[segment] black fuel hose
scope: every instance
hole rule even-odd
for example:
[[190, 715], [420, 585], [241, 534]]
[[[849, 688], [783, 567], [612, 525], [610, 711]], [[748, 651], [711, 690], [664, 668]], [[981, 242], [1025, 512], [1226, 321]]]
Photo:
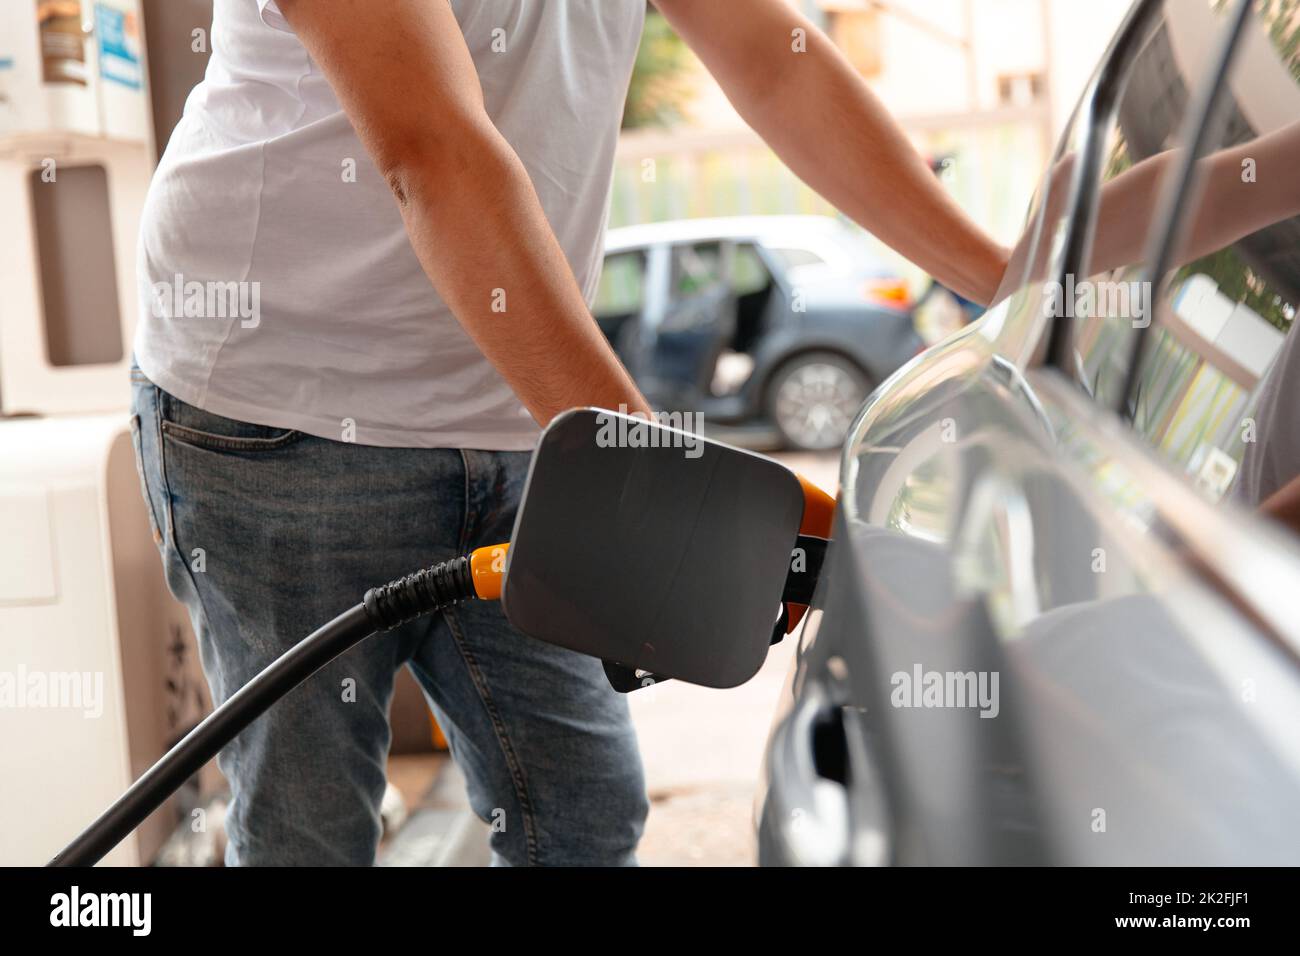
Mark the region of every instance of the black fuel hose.
[[476, 596], [472, 580], [469, 557], [457, 557], [366, 592], [364, 600], [300, 641], [227, 699], [175, 745], [75, 839], [51, 859], [47, 866], [93, 866], [136, 828], [173, 793], [262, 713], [328, 663], [376, 632], [385, 631], [429, 613]]

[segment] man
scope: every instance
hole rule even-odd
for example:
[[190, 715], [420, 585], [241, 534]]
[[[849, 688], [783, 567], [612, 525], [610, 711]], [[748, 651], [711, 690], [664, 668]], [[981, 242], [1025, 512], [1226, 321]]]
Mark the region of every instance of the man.
[[[212, 61], [169, 145], [150, 192], [141, 242], [141, 294], [149, 306], [138, 335], [135, 412], [146, 493], [171, 588], [190, 608], [214, 696], [222, 701], [277, 655], [375, 583], [507, 537], [538, 426], [573, 405], [650, 410], [591, 319], [616, 137], [646, 5], [638, 0], [215, 0]], [[608, 688], [598, 662], [518, 636], [493, 604], [467, 605], [359, 646], [276, 706], [222, 753], [235, 798], [227, 820], [230, 864], [371, 863], [376, 849], [389, 731], [386, 714], [397, 667], [410, 665], [430, 699], [468, 783], [473, 810], [492, 825], [494, 861], [512, 864], [631, 864], [647, 807], [627, 705]], [[867, 88], [824, 36], [784, 0], [660, 0], [658, 6], [716, 76], [739, 110], [794, 170], [838, 206], [962, 295], [988, 303], [1007, 256], [957, 209]], [[238, 290], [243, 309], [204, 309], [192, 288]]]

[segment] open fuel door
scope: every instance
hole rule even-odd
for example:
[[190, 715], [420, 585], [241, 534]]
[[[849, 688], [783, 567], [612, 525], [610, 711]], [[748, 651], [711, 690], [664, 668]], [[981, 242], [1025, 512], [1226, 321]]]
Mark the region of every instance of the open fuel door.
[[[790, 625], [784, 602], [801, 596], [806, 603], [825, 542], [803, 541], [817, 552], [792, 572], [792, 554], [799, 545], [807, 488], [794, 473], [773, 460], [639, 418], [593, 409], [578, 409], [557, 417], [541, 438], [530, 469], [509, 550], [502, 601], [510, 623], [532, 637], [603, 659], [612, 684], [622, 691], [669, 677], [719, 689], [743, 684], [758, 671], [773, 640]], [[829, 518], [823, 502], [818, 516]]]

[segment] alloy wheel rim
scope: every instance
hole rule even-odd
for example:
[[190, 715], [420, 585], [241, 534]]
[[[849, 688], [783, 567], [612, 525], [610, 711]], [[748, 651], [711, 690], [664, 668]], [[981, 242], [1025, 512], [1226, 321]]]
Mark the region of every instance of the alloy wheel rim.
[[811, 363], [799, 367], [783, 381], [777, 392], [774, 410], [784, 433], [804, 447], [819, 449], [838, 447], [846, 434], [863, 400], [862, 387], [853, 375], [841, 366], [828, 363]]

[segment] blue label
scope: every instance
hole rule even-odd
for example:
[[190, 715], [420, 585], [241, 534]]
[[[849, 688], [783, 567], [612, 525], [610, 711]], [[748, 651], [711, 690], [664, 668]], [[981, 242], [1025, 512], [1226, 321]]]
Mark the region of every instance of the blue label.
[[95, 10], [95, 21], [99, 52], [99, 73], [104, 80], [117, 83], [132, 89], [140, 90], [142, 83], [138, 27], [128, 32], [126, 15], [123, 11], [97, 3]]

